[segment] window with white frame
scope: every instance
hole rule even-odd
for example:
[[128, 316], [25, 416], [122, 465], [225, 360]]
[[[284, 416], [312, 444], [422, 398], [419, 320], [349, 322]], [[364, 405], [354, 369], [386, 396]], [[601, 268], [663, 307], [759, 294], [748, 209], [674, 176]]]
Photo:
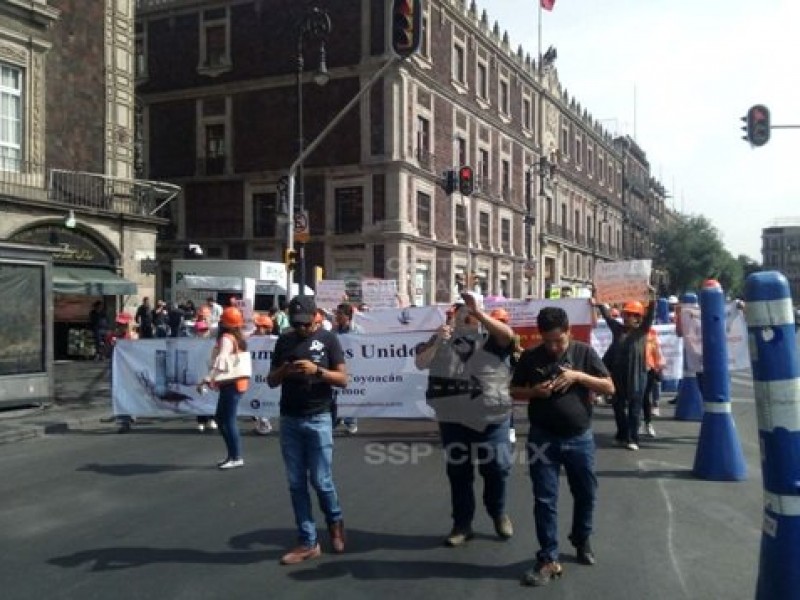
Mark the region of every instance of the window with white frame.
[[504, 115], [510, 115], [510, 90], [509, 81], [506, 79], [501, 79], [499, 83], [499, 110]]
[[502, 185], [501, 193], [504, 200], [510, 200], [511, 192], [511, 170], [510, 161], [504, 158], [501, 162], [501, 187]]
[[489, 213], [480, 210], [479, 217], [479, 242], [484, 249], [488, 249], [490, 246], [490, 217]]
[[418, 191], [417, 194], [417, 228], [420, 235], [427, 238], [431, 237], [432, 226], [431, 219], [431, 195]]
[[423, 116], [417, 115], [417, 139], [416, 158], [420, 163], [427, 164], [430, 159], [430, 155], [431, 141], [430, 136], [431, 132], [430, 121]]
[[228, 9], [223, 7], [203, 11], [203, 17], [200, 23], [200, 68], [209, 70], [230, 68], [230, 30]]
[[592, 145], [587, 145], [587, 160], [588, 172], [590, 176], [593, 176], [595, 171], [594, 158], [594, 153]]
[[501, 243], [502, 251], [507, 254], [511, 254], [511, 220], [504, 218], [501, 221]]
[[583, 149], [582, 144], [583, 144], [581, 136], [576, 136], [575, 141], [575, 163], [578, 167], [582, 166], [582, 155]]
[[468, 165], [469, 163], [468, 159], [467, 142], [466, 138], [459, 134], [456, 138], [455, 143], [455, 154], [456, 164], [459, 166]]
[[23, 98], [23, 73], [21, 69], [5, 64], [0, 64], [0, 170], [20, 171], [22, 156], [22, 141], [23, 137], [22, 124]]
[[452, 79], [459, 83], [464, 84], [466, 83], [466, 53], [464, 45], [458, 42], [455, 42], [453, 48]]
[[522, 101], [522, 116], [521, 114], [523, 128], [527, 130], [532, 130], [532, 124], [533, 120], [532, 113], [532, 100], [528, 97], [524, 97]]
[[422, 15], [421, 26], [421, 40], [419, 54], [426, 58], [430, 58], [430, 42], [429, 19], [429, 14], [426, 10]]
[[487, 63], [483, 61], [479, 61], [477, 65], [476, 92], [479, 98], [483, 100], [488, 100], [488, 67]]
[[228, 147], [227, 101], [226, 97], [214, 97], [201, 100], [201, 114], [200, 133], [202, 141], [201, 154], [199, 158], [200, 168], [200, 174], [211, 175], [219, 175], [227, 172]]
[[490, 183], [491, 174], [490, 165], [490, 157], [488, 149], [481, 148], [479, 151], [479, 162], [478, 169], [481, 179], [480, 186], [481, 184], [481, 189], [486, 190]]

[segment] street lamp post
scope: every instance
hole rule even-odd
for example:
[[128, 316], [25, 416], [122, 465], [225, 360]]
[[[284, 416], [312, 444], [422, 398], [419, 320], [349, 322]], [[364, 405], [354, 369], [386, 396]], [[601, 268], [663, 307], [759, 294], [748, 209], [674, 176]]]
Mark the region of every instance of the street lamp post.
[[[533, 267], [536, 260], [533, 254], [533, 228], [536, 223], [536, 206], [533, 193], [533, 176], [537, 175], [539, 179], [539, 185], [538, 196], [542, 199], [548, 199], [548, 194], [546, 184], [549, 183], [555, 186], [557, 173], [557, 164], [546, 156], [542, 155], [537, 163], [529, 166], [526, 172], [526, 215], [525, 219], [526, 229], [526, 257], [528, 262], [527, 266], [530, 270], [531, 275], [530, 279], [531, 287], [529, 295], [533, 296], [533, 287], [535, 279], [533, 275]], [[543, 260], [541, 251], [539, 257]], [[540, 268], [544, 267], [543, 263]]]
[[[305, 147], [303, 120], [303, 75], [305, 63], [304, 58], [304, 46], [307, 39], [319, 41], [320, 47], [319, 66], [313, 77], [313, 82], [320, 86], [324, 86], [331, 79], [327, 70], [326, 59], [325, 42], [331, 30], [331, 24], [329, 14], [324, 10], [318, 7], [311, 7], [306, 11], [300, 24], [297, 45], [297, 67], [296, 78], [297, 112], [298, 157], [302, 157]], [[288, 224], [287, 247], [293, 250], [295, 239], [295, 230], [294, 215], [297, 210], [302, 215], [305, 210], [304, 187], [304, 175], [303, 160], [298, 164], [298, 173], [295, 193], [296, 207], [291, 207], [291, 217]], [[299, 240], [298, 257], [298, 263], [300, 271], [298, 288], [300, 296], [304, 295], [306, 276], [306, 265], [304, 249], [305, 239]], [[287, 289], [287, 298], [291, 295], [290, 285]], [[291, 277], [286, 278], [291, 281]]]

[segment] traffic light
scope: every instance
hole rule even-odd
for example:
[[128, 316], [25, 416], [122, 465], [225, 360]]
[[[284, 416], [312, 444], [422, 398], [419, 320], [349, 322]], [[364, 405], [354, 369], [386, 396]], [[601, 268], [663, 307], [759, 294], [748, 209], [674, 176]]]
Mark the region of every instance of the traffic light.
[[455, 192], [458, 186], [458, 181], [457, 174], [455, 170], [448, 170], [443, 172], [442, 186], [445, 192], [448, 196]]
[[474, 190], [474, 180], [472, 167], [466, 166], [462, 166], [459, 171], [459, 189], [461, 194], [465, 196], [471, 196]]
[[752, 145], [758, 147], [765, 145], [770, 139], [771, 130], [769, 109], [763, 105], [754, 105], [748, 111], [746, 116], [741, 119], [746, 123], [742, 128], [746, 135], [742, 137]]
[[392, 11], [392, 47], [395, 53], [402, 58], [408, 57], [419, 49], [422, 33], [421, 29], [422, 15], [421, 0], [394, 0]]
[[284, 254], [284, 262], [287, 270], [291, 271], [295, 269], [297, 265], [297, 251], [293, 249], [287, 248]]

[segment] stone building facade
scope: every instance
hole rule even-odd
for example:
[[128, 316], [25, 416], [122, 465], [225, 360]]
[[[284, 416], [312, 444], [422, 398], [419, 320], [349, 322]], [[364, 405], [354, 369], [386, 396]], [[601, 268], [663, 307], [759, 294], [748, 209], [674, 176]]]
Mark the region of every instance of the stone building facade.
[[[551, 289], [569, 287], [573, 293], [589, 285], [596, 261], [650, 256], [644, 240], [665, 209], [663, 187], [650, 184], [649, 165], [632, 140], [615, 140], [560, 84], [555, 67], [538, 64], [521, 48], [513, 49], [508, 38], [473, 1], [433, 0], [424, 3], [424, 37], [420, 52], [392, 67], [308, 158], [304, 166], [303, 208], [308, 211], [311, 238], [303, 247], [306, 265], [324, 266], [326, 278], [352, 280], [369, 277], [394, 279], [412, 303], [449, 302], [459, 286], [475, 284], [486, 294], [541, 297]], [[313, 83], [320, 41], [307, 34], [299, 46], [304, 7], [288, 0], [139, 0], [137, 18], [137, 90], [143, 104], [142, 123], [145, 177], [172, 180], [186, 192], [176, 208], [172, 239], [159, 240], [161, 281], [169, 282], [169, 260], [180, 256], [187, 243], [201, 244], [209, 258], [282, 260], [287, 228], [281, 214], [280, 180], [298, 154], [300, 117], [307, 145], [386, 61], [391, 59], [389, 3], [366, 0], [320, 0], [314, 4], [329, 13], [332, 28], [324, 41], [329, 82], [322, 88]], [[443, 171], [472, 166], [476, 191], [468, 198], [442, 189]], [[302, 110], [298, 110], [298, 55], [302, 56]]]
[[55, 356], [61, 359], [73, 354], [80, 344], [70, 345], [69, 339], [83, 339], [91, 304], [99, 299], [106, 304], [110, 319], [117, 310], [134, 310], [142, 296], [153, 296], [156, 281], [145, 259], [154, 259], [157, 232], [169, 222], [154, 209], [179, 189], [173, 185], [134, 181], [134, 0], [8, 0], [0, 3], [0, 138], [0, 240], [11, 243], [53, 248], [52, 303], [55, 320]]

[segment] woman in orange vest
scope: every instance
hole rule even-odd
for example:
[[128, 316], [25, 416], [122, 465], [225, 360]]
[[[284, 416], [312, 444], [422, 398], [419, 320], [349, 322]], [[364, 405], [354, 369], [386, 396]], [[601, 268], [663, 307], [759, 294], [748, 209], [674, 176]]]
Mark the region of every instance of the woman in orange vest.
[[660, 383], [666, 362], [662, 354], [657, 332], [653, 327], [648, 332], [645, 348], [645, 358], [647, 369], [647, 381], [643, 397], [644, 433], [650, 437], [655, 437], [656, 433], [652, 423], [652, 416], [659, 416], [658, 401], [660, 393]]

